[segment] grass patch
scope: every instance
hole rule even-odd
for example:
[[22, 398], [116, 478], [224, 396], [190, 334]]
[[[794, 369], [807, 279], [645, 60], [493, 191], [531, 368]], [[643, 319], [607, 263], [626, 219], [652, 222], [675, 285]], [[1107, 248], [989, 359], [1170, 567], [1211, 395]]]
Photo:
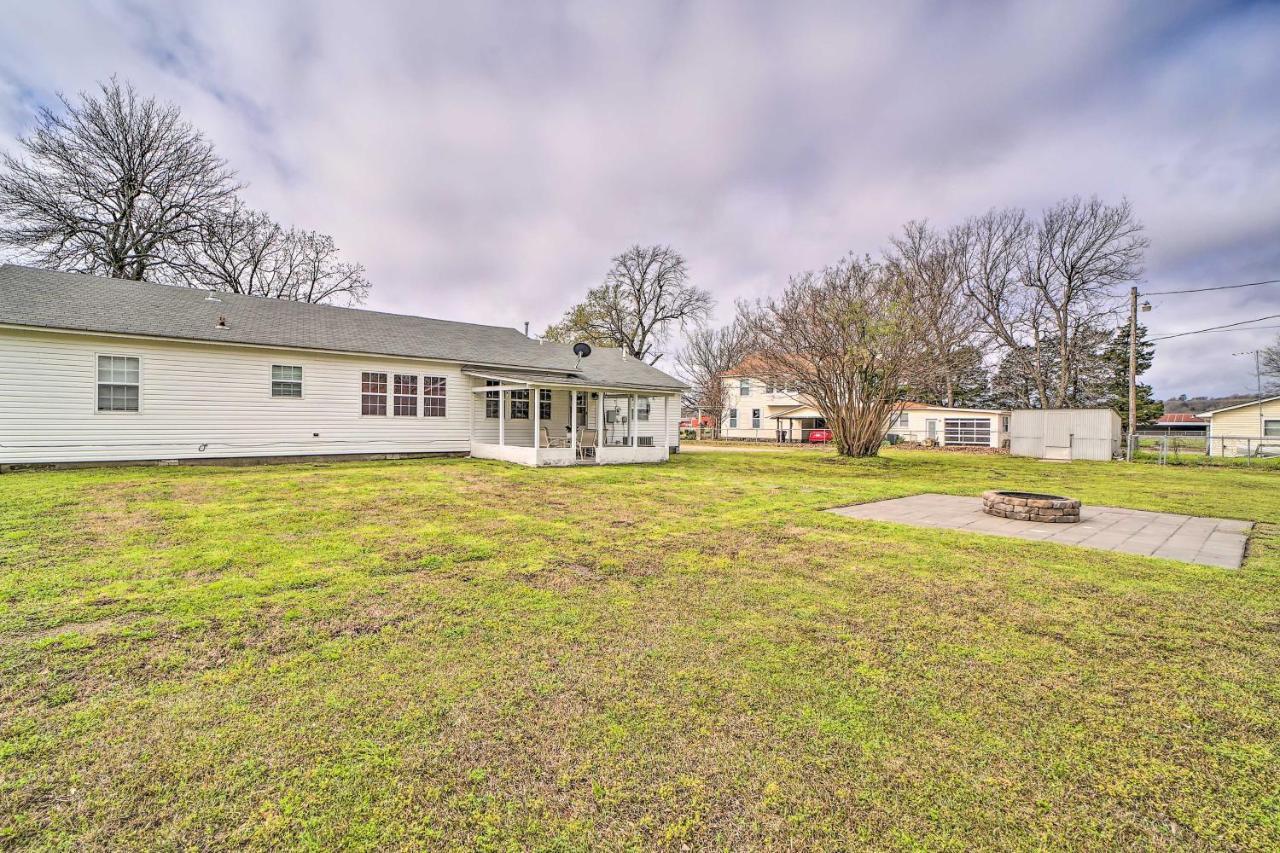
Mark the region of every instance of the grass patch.
[[[1211, 847], [1274, 849], [1280, 842], [1280, 496], [1275, 471], [1084, 463], [1054, 465], [1001, 457], [894, 450], [875, 460], [846, 461], [823, 451], [691, 454], [660, 466], [532, 470], [471, 459], [224, 468], [122, 468], [0, 475], [0, 846], [67, 847], [718, 848]], [[1074, 495], [1089, 503], [1257, 520], [1245, 568], [1231, 571], [1055, 545], [843, 519], [820, 511], [831, 506], [929, 492], [976, 494], [993, 487]]]

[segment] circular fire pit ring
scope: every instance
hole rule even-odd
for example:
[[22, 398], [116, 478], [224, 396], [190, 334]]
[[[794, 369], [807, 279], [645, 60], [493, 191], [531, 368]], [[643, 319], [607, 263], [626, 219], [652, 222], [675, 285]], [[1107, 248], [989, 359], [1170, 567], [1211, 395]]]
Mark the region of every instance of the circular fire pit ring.
[[988, 491], [982, 495], [984, 513], [1010, 519], [1054, 523], [1074, 523], [1080, 521], [1081, 501], [1054, 495], [1011, 491]]

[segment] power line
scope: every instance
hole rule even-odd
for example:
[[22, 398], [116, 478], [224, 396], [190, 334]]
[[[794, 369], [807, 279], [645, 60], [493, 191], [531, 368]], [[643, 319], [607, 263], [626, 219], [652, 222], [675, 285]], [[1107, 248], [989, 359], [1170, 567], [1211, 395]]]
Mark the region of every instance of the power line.
[[1239, 284], [1178, 290], [1151, 292], [1141, 292], [1140, 295], [1145, 296], [1172, 295], [1177, 294], [1205, 292], [1252, 287], [1280, 283], [1280, 279], [1276, 279]]
[[1265, 326], [1259, 326], [1244, 328], [1227, 328], [1206, 330], [1206, 332], [1235, 332], [1246, 331], [1263, 330], [1280, 329], [1280, 325], [1267, 325]]
[[1234, 327], [1244, 326], [1244, 325], [1280, 318], [1280, 314], [1274, 314], [1254, 319], [1221, 325], [1198, 330], [1184, 332], [1152, 338], [1150, 339], [1152, 342], [1209, 332], [1230, 330], [1239, 331], [1247, 331], [1247, 329], [1239, 329]]

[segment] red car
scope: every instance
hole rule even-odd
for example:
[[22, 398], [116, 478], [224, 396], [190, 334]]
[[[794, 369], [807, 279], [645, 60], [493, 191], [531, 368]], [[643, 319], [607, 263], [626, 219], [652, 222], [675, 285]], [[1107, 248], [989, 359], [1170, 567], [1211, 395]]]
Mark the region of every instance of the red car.
[[813, 443], [823, 443], [831, 441], [833, 437], [831, 430], [827, 429], [812, 429], [808, 435], [808, 442]]

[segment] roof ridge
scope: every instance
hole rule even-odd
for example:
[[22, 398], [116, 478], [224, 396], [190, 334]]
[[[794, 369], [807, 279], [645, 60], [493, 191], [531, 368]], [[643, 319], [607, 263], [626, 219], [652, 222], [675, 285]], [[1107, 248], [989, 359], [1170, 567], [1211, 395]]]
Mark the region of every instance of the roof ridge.
[[0, 264], [0, 270], [11, 268], [44, 275], [88, 278], [113, 283], [125, 284], [129, 286], [144, 286], [168, 289], [172, 291], [209, 294], [236, 299], [252, 300], [264, 303], [285, 303], [309, 308], [356, 312], [389, 317], [406, 318], [509, 331], [524, 337], [520, 330], [513, 327], [400, 313], [360, 307], [334, 305], [322, 303], [311, 303], [295, 300], [286, 300], [275, 297], [237, 293], [229, 291], [213, 290], [154, 281], [126, 279], [72, 271], [47, 269], [8, 262]]

